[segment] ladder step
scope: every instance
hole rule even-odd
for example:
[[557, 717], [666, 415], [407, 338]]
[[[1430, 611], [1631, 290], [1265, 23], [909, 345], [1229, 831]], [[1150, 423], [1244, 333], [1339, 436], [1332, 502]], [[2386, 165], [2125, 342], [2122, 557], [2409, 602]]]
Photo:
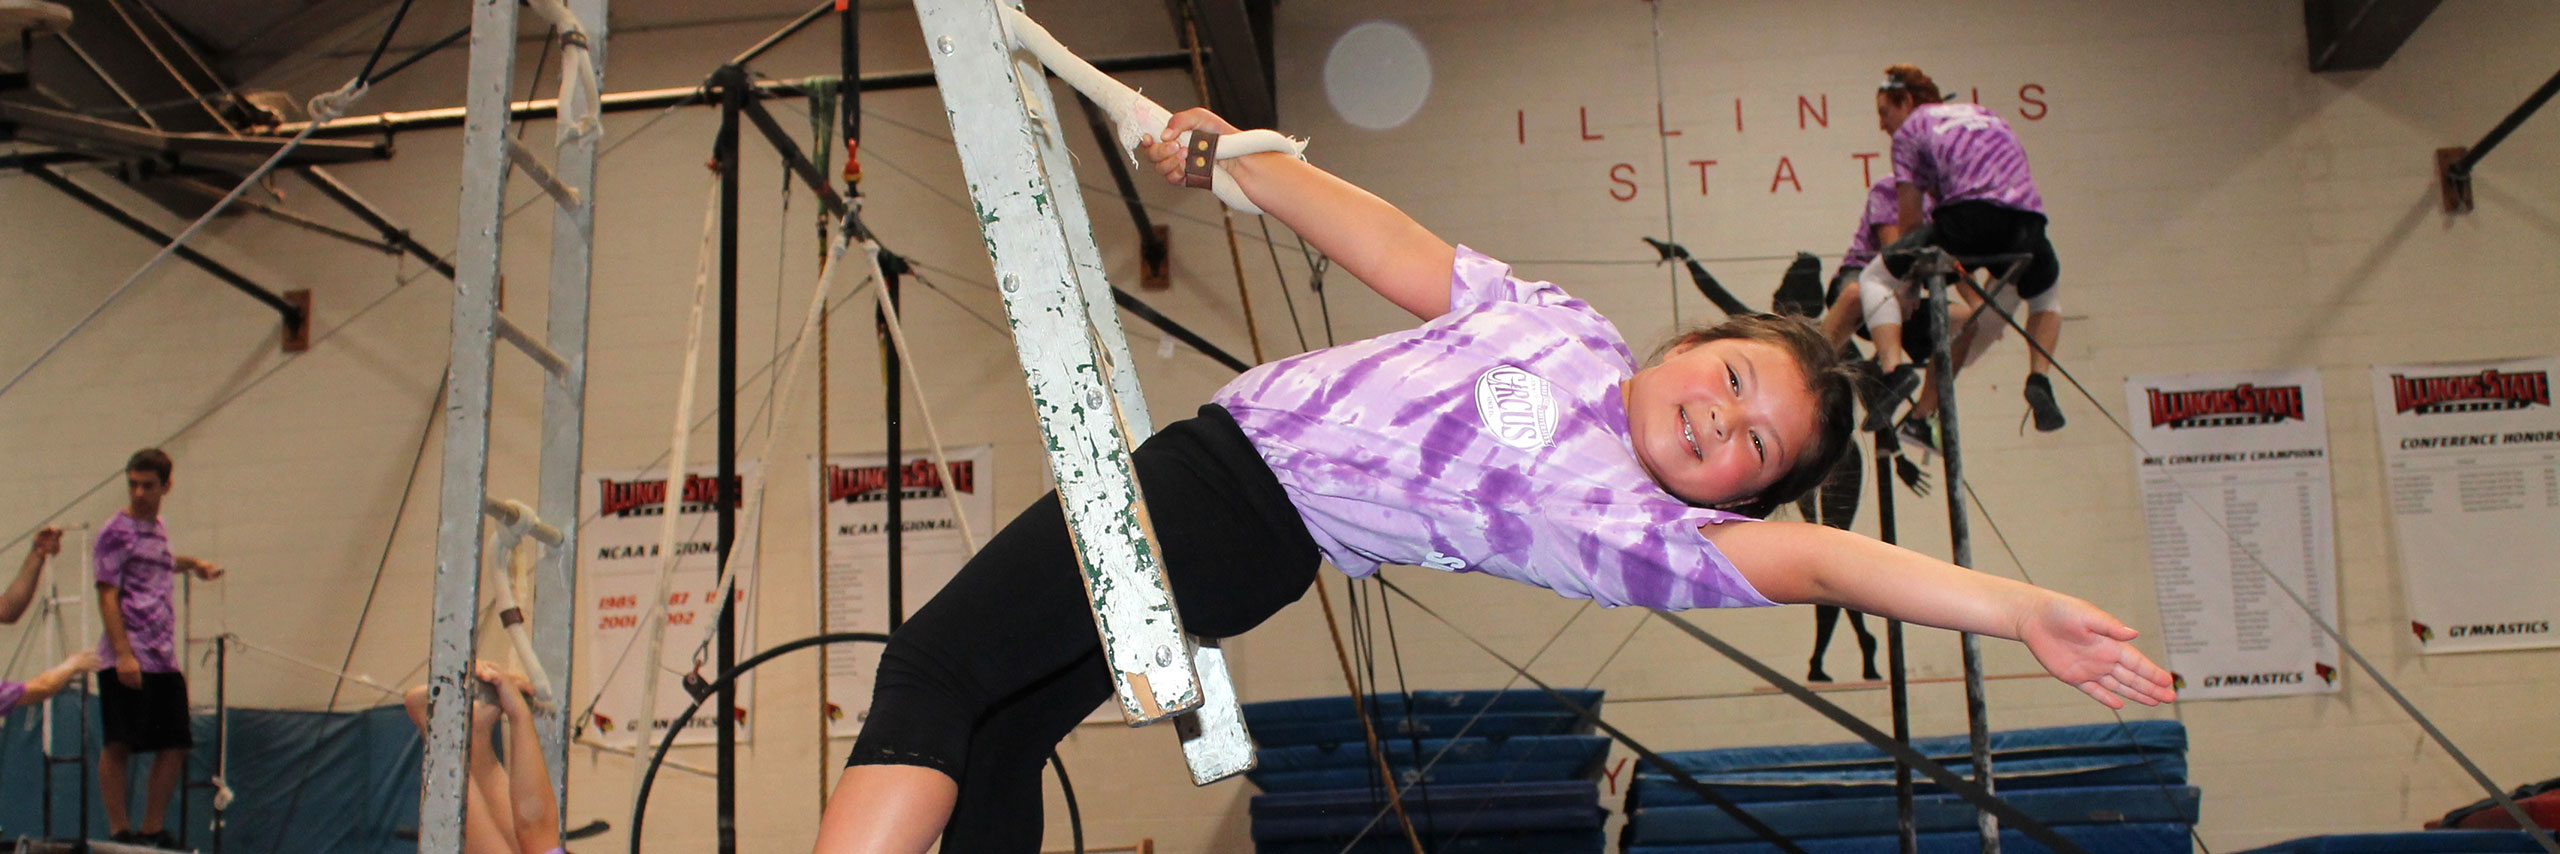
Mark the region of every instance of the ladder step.
[[516, 347], [527, 356], [539, 364], [555, 377], [566, 375], [570, 369], [568, 361], [537, 340], [502, 313], [495, 316], [497, 335]]
[[512, 137], [505, 140], [506, 152], [510, 161], [522, 171], [562, 207], [574, 209], [584, 206], [577, 190], [562, 183], [547, 165], [538, 160], [533, 153]]
[[483, 512], [491, 518], [508, 525], [529, 523], [528, 534], [547, 545], [556, 546], [562, 541], [560, 531], [539, 519], [519, 511], [515, 505], [483, 497]]

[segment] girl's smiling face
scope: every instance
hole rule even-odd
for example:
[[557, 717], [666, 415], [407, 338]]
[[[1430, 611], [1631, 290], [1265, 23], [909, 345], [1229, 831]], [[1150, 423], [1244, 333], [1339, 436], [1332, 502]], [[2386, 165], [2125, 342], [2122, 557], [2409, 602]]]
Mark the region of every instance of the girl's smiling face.
[[1729, 338], [1678, 347], [1659, 364], [1643, 369], [1623, 385], [1631, 443], [1641, 467], [1671, 494], [1695, 505], [1726, 506], [1757, 496], [1787, 474], [1815, 441], [1815, 399], [1802, 368], [1785, 347], [1759, 340]]

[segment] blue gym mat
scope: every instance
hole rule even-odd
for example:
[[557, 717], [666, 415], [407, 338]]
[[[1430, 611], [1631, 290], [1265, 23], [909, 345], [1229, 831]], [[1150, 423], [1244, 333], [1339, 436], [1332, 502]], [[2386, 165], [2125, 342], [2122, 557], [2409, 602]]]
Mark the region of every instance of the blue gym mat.
[[[2123, 727], [2107, 724], [1995, 732], [1990, 737], [2000, 789], [2019, 790], [2114, 786], [2140, 787], [2179, 786], [2186, 784], [2185, 729], [2176, 721], [2139, 721]], [[1788, 801], [1891, 796], [1894, 775], [1892, 758], [1864, 742], [1817, 745], [1785, 745], [1666, 753], [1664, 758], [1736, 802]], [[1643, 764], [1631, 789], [1627, 808], [1705, 804], [1703, 800], [1651, 764]], [[1915, 739], [1914, 748], [1960, 774], [1970, 774], [1969, 744], [1963, 735]], [[1920, 793], [1939, 793], [1940, 789], [1925, 777], [1915, 775]]]
[[[1569, 709], [1541, 690], [1475, 691], [1412, 691], [1412, 713], [1472, 715], [1481, 710], [1490, 713], [1518, 712], [1571, 713]], [[1356, 722], [1358, 717], [1350, 695], [1246, 703], [1241, 705], [1248, 727], [1258, 733], [1263, 727], [1297, 722], [1346, 720]], [[1373, 694], [1368, 696], [1372, 716], [1395, 717], [1406, 713], [1404, 694]], [[1596, 714], [1605, 692], [1591, 689], [1560, 689], [1558, 693]]]
[[[2052, 828], [2057, 834], [2095, 854], [2191, 854], [2193, 849], [2185, 824], [2155, 823], [2139, 824], [2059, 826]], [[1898, 851], [1898, 837], [1892, 835], [1878, 836], [1795, 840], [1809, 854], [1893, 854]], [[1754, 841], [1672, 845], [1636, 845], [1623, 848], [1623, 854], [1763, 854], [1771, 849], [1767, 842]], [[1918, 851], [1922, 854], [1977, 854], [1981, 849], [1978, 833], [1971, 830], [1927, 833], [1918, 835]], [[2001, 831], [2002, 854], [2048, 854], [2053, 850], [2012, 829]]]
[[[1456, 739], [1385, 739], [1380, 746], [1402, 781], [1414, 781], [1416, 765], [1447, 749], [1423, 781], [1435, 783], [1512, 782], [1597, 779], [1610, 742], [1604, 735], [1539, 735], [1494, 739], [1471, 737]], [[1342, 744], [1260, 748], [1257, 752], [1258, 767], [1246, 776], [1266, 793], [1333, 788], [1365, 788], [1377, 779], [1375, 765], [1363, 741]]]
[[[1500, 833], [1439, 837], [1422, 834], [1426, 849], [1434, 854], [1604, 854], [1607, 849], [1605, 835], [1598, 830], [1555, 832]], [[1411, 846], [1398, 827], [1383, 823], [1357, 844], [1345, 849], [1346, 840], [1302, 841], [1256, 843], [1255, 854], [1411, 854]]]
[[[1599, 806], [1597, 785], [1585, 781], [1419, 786], [1403, 792], [1404, 809], [1421, 831], [1436, 834], [1476, 834], [1498, 831], [1533, 831], [1598, 830], [1608, 813]], [[1378, 818], [1389, 809], [1383, 790], [1347, 789], [1338, 790], [1257, 795], [1251, 802], [1252, 835], [1257, 842], [1317, 839], [1348, 839], [1366, 829], [1372, 833], [1397, 826], [1393, 817]]]
[[2292, 840], [2246, 851], [2238, 854], [2538, 854], [2542, 849], [2522, 830], [2436, 830], [2395, 833], [2326, 835]]
[[[2191, 787], [2132, 786], [2000, 792], [2009, 803], [2048, 826], [2141, 823], [2193, 824], [2199, 818], [2200, 791]], [[1892, 797], [1864, 799], [1758, 803], [1745, 805], [1751, 814], [1781, 834], [1798, 839], [1857, 836], [1891, 836], [1898, 832], [1896, 806]], [[1631, 813], [1626, 840], [1635, 845], [1685, 844], [1756, 840], [1757, 834], [1714, 806], [1650, 806]], [[1920, 832], [1963, 831], [1974, 827], [1977, 811], [1971, 803], [1949, 793], [1914, 797], [1914, 819]]]

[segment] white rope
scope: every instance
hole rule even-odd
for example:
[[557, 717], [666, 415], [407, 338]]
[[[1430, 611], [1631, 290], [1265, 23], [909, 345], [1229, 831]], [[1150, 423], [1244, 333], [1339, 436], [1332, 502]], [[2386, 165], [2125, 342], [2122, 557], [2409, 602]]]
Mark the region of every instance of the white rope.
[[[875, 297], [899, 359], [915, 391], [916, 401], [926, 427], [931, 452], [939, 471], [943, 493], [950, 506], [969, 555], [978, 552], [979, 543], [958, 496], [946, 450], [923, 392], [926, 387], [918, 371], [916, 360], [910, 351], [897, 310], [884, 286], [876, 292]], [[874, 278], [886, 281], [878, 261], [881, 247], [875, 242], [866, 241], [865, 248]], [[894, 459], [889, 462], [892, 501], [902, 501], [902, 480], [898, 474], [901, 462]]]
[[363, 674], [344, 671], [318, 664], [254, 642], [233, 633], [229, 637], [230, 643], [321, 674], [344, 679], [373, 689], [387, 696], [398, 696], [402, 694], [400, 690], [381, 683]]
[[530, 0], [529, 6], [552, 23], [562, 47], [562, 74], [559, 82], [556, 141], [564, 145], [601, 134], [600, 105], [600, 76], [595, 66], [589, 36], [580, 19], [559, 0]]
[[[658, 549], [661, 564], [654, 594], [640, 616], [650, 638], [641, 702], [631, 727], [634, 750], [648, 750], [659, 684], [662, 680], [666, 601], [670, 595], [677, 560], [676, 539], [688, 462], [694, 391], [698, 372], [705, 299], [708, 289], [710, 263], [718, 222], [718, 182], [712, 182], [706, 191], [704, 222], [688, 322], [688, 329], [674, 415]], [[634, 765], [630, 801], [636, 805], [640, 799], [643, 769]]]
[[[1017, 8], [998, 3], [1005, 28], [1017, 46], [1031, 53], [1039, 62], [1102, 108], [1114, 121], [1120, 146], [1133, 158], [1142, 137], [1161, 133], [1170, 121], [1171, 113], [1134, 89], [1109, 76], [1064, 47], [1055, 37]], [[1292, 139], [1273, 130], [1248, 130], [1220, 136], [1216, 159], [1221, 161], [1256, 153], [1284, 153], [1303, 160], [1306, 141]], [[1221, 165], [1213, 165], [1212, 192], [1233, 209], [1256, 215], [1265, 213], [1245, 196]], [[1178, 141], [1188, 143], [1188, 132]]]
[[[782, 372], [776, 386], [768, 424], [779, 424], [787, 418], [796, 395], [798, 374], [808, 355], [813, 352], [816, 326], [826, 310], [826, 302], [837, 276], [849, 239], [846, 229], [838, 229], [813, 290], [798, 334], [782, 360]], [[731, 599], [736, 582], [737, 548], [722, 561], [714, 602], [724, 606]], [[765, 491], [760, 487], [748, 503], [747, 512], [739, 527], [744, 530], [755, 531], [764, 506]], [[769, 429], [760, 441], [754, 460], [768, 461], [774, 443], [775, 433]], [[717, 620], [704, 626], [704, 638], [696, 648], [697, 661], [718, 635]], [[768, 471], [760, 481], [771, 479]]]
[[273, 170], [329, 119], [335, 119], [364, 94], [366, 88], [351, 80], [337, 90], [314, 97], [309, 104], [315, 120], [281, 146], [267, 159], [129, 276], [104, 299], [24, 366], [4, 384], [0, 384], [0, 397], [5, 395], [113, 304], [182, 248], [211, 222]]
[[511, 498], [500, 503], [512, 512], [512, 517], [493, 527], [488, 536], [492, 544], [484, 553], [493, 565], [502, 561], [506, 569], [493, 586], [501, 623], [511, 642], [518, 670], [524, 674], [534, 689], [532, 704], [537, 710], [546, 711], [553, 709], [556, 695], [553, 684], [535, 651], [532, 627], [523, 604], [532, 600], [531, 577], [543, 548], [539, 540], [525, 536], [538, 521], [533, 508]]

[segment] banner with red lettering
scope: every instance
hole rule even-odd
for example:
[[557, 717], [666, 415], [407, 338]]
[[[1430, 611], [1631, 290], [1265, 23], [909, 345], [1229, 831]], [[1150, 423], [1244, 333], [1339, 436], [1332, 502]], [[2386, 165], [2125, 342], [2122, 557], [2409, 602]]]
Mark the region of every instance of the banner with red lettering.
[[[715, 466], [692, 467], [683, 480], [663, 652], [657, 668], [646, 667], [645, 605], [655, 592], [664, 561], [658, 552], [667, 482], [664, 469], [586, 473], [581, 506], [594, 517], [579, 529], [582, 570], [579, 649], [586, 664], [577, 695], [597, 695], [586, 738], [619, 747], [630, 745], [646, 679], [653, 671], [659, 680], [649, 742], [654, 745], [668, 723], [692, 702], [683, 684], [684, 675], [699, 670], [706, 679], [716, 675], [705, 643], [716, 620], [718, 490]], [[707, 703], [687, 724], [675, 743], [686, 745], [715, 743], [718, 710]], [[737, 740], [748, 741], [753, 721], [753, 673], [738, 684]], [[743, 525], [748, 491], [757, 486], [755, 462], [739, 461], [738, 483], [728, 494]], [[747, 588], [748, 559], [756, 553], [753, 533], [741, 530], [733, 549], [739, 560], [740, 591]], [[755, 623], [751, 609], [737, 615], [737, 650], [755, 651]], [[696, 651], [704, 652], [697, 669]]]
[[2391, 503], [2392, 528], [2414, 637], [2425, 653], [2560, 647], [2560, 573], [2553, 570], [2560, 552], [2560, 415], [2552, 405], [2550, 377], [2560, 370], [2560, 356], [2505, 361], [2422, 365], [2375, 365], [2372, 370], [2377, 432]]
[[[887, 537], [891, 471], [883, 464], [886, 455], [874, 453], [831, 456], [820, 472], [818, 536], [824, 538], [826, 562], [822, 630], [888, 632], [889, 594]], [[971, 531], [981, 545], [1005, 519], [994, 518], [990, 476], [992, 445], [948, 449], [952, 474], [947, 485], [929, 453], [907, 452], [898, 470], [902, 539], [900, 596], [904, 613], [913, 614], [958, 571], [970, 554], [948, 496], [955, 496]], [[882, 648], [874, 643], [826, 647], [826, 709], [831, 737], [858, 734]]]
[[2318, 370], [2302, 369], [2127, 378], [2126, 393], [2161, 625], [2150, 632], [2163, 644], [2183, 701], [2335, 692], [2340, 674], [2337, 649], [2309, 616], [2337, 626], [2334, 522], [2323, 398]]

